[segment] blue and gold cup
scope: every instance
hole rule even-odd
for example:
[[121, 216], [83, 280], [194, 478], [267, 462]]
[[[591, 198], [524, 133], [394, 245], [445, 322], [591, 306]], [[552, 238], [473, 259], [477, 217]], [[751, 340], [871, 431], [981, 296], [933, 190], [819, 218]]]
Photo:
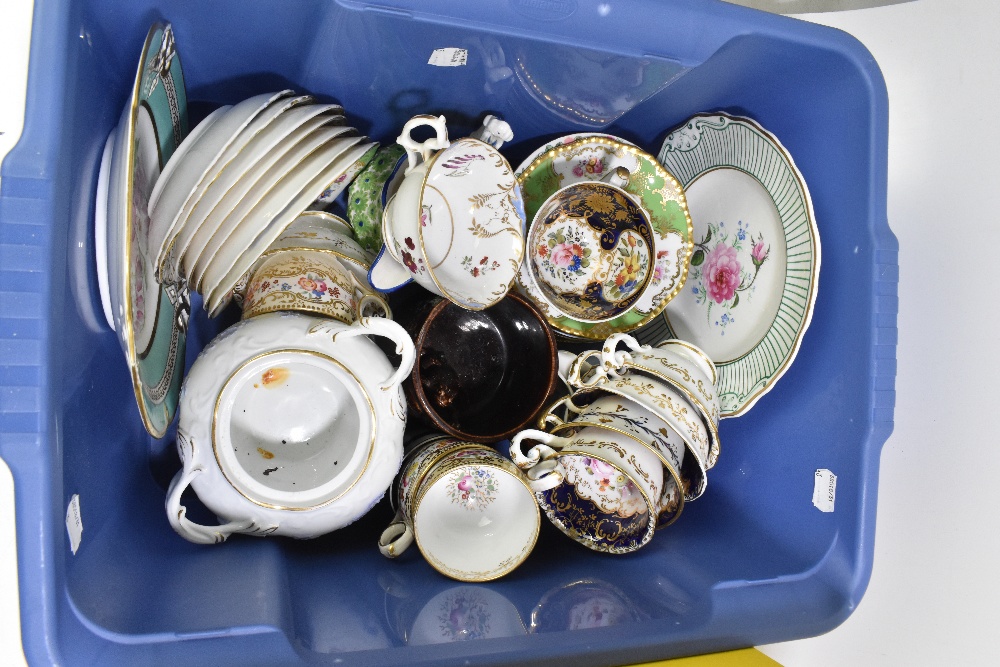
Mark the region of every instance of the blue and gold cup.
[[[537, 502], [549, 520], [568, 537], [595, 551], [618, 554], [635, 551], [649, 542], [655, 530], [663, 496], [664, 468], [656, 454], [648, 447], [619, 432], [596, 426], [585, 426], [564, 436], [528, 429], [512, 438], [511, 457], [533, 483]], [[525, 453], [521, 447], [525, 440], [539, 442]]]

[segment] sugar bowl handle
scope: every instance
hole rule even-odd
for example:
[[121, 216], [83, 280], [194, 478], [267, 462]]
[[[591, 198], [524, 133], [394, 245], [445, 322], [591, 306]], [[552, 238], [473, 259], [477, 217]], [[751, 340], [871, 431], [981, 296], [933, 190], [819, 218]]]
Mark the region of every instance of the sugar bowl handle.
[[349, 327], [334, 334], [333, 340], [343, 337], [350, 337], [362, 335], [378, 335], [392, 340], [396, 345], [395, 352], [403, 357], [397, 370], [379, 386], [381, 390], [387, 391], [402, 383], [411, 372], [415, 358], [415, 348], [412, 340], [403, 327], [394, 321], [378, 317], [363, 317]]
[[275, 530], [278, 526], [259, 526], [254, 519], [239, 520], [216, 526], [207, 526], [193, 522], [186, 517], [186, 507], [181, 504], [181, 497], [194, 478], [204, 472], [204, 467], [195, 463], [192, 443], [182, 433], [178, 432], [178, 450], [184, 466], [174, 477], [168, 489], [165, 506], [169, 522], [176, 532], [188, 541], [199, 544], [216, 544], [226, 541], [229, 536], [235, 533], [266, 535]]
[[[408, 166], [404, 174], [408, 174], [420, 164], [428, 160], [435, 151], [450, 147], [446, 123], [444, 116], [417, 115], [406, 122], [400, 134], [395, 141], [407, 151]], [[431, 127], [436, 131], [436, 136], [421, 142], [417, 142], [411, 138], [411, 133], [415, 128], [426, 125]]]

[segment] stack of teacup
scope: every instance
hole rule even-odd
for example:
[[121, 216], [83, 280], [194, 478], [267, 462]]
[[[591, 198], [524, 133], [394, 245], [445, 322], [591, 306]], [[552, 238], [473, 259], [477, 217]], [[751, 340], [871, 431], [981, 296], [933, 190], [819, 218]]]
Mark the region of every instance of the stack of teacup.
[[243, 307], [243, 320], [267, 312], [294, 310], [313, 313], [336, 319], [348, 324], [363, 316], [391, 317], [387, 302], [367, 285], [366, 276], [371, 264], [371, 256], [357, 242], [348, 223], [336, 215], [323, 211], [306, 211], [299, 216], [258, 259], [234, 288], [233, 297]]
[[[611, 553], [629, 553], [649, 543], [655, 530], [674, 523], [686, 503], [699, 498], [707, 486], [707, 471], [716, 463], [719, 452], [718, 422], [719, 416], [715, 365], [699, 348], [680, 340], [665, 340], [655, 347], [641, 345], [627, 334], [616, 334], [608, 338], [602, 349], [580, 353], [569, 366], [566, 381], [573, 389], [571, 395], [558, 400], [538, 422], [543, 430], [526, 429], [513, 438], [510, 453], [516, 464], [528, 473], [538, 502], [550, 521], [569, 537], [594, 550]], [[525, 441], [537, 442], [524, 452]]]

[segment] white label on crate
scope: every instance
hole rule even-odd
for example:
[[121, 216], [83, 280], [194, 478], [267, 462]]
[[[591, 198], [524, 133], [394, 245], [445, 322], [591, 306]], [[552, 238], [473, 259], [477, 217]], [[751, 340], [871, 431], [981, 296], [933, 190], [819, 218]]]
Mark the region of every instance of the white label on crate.
[[70, 540], [70, 544], [72, 552], [74, 556], [77, 552], [81, 541], [83, 528], [80, 507], [80, 499], [78, 494], [74, 494], [71, 499], [67, 508], [66, 517], [66, 526]]
[[466, 49], [450, 47], [446, 48], [435, 49], [432, 53], [428, 62], [429, 65], [444, 67], [466, 66], [468, 54]]
[[821, 512], [833, 512], [835, 507], [837, 477], [829, 469], [817, 469], [815, 473], [814, 482], [814, 488], [812, 502]]

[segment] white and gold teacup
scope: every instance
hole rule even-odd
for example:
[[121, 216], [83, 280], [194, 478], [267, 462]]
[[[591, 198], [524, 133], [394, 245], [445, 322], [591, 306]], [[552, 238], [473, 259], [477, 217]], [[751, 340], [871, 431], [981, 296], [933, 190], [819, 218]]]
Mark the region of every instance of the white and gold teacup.
[[684, 341], [673, 339], [664, 340], [655, 347], [640, 345], [636, 339], [627, 334], [613, 334], [605, 342], [602, 348], [602, 364], [605, 371], [615, 377], [630, 371], [660, 379], [683, 394], [700, 415], [708, 430], [710, 445], [707, 463], [710, 469], [717, 461], [720, 451], [718, 424], [720, 417], [720, 403], [716, 385], [716, 370], [714, 364], [701, 349]]
[[371, 289], [364, 286], [336, 255], [316, 250], [297, 249], [278, 252], [266, 257], [255, 269], [248, 282], [243, 300], [243, 320], [273, 311], [296, 311], [320, 314], [350, 325], [364, 316], [391, 317], [391, 312], [385, 300]]
[[523, 562], [534, 548], [540, 528], [540, 513], [533, 494], [533, 485], [515, 465], [488, 446], [465, 442], [455, 438], [443, 436], [424, 443], [404, 468], [396, 487], [397, 515], [379, 539], [379, 549], [386, 557], [395, 558], [416, 541], [419, 550], [429, 564], [441, 573], [456, 580], [470, 582], [494, 580], [508, 574]]

